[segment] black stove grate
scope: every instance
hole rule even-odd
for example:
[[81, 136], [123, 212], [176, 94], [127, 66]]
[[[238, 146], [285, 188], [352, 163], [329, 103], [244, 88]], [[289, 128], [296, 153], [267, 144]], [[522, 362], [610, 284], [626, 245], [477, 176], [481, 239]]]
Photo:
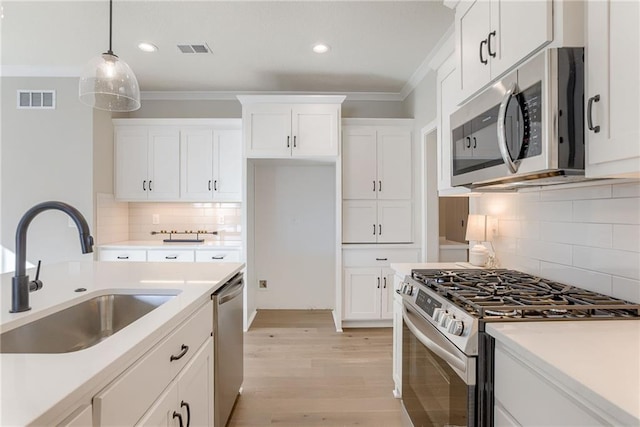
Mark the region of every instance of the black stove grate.
[[640, 318], [640, 305], [632, 303], [573, 286], [560, 283], [513, 270], [499, 269], [486, 270], [472, 269], [463, 270], [412, 270], [412, 277], [425, 285], [475, 317], [486, 320], [551, 319], [601, 319]]

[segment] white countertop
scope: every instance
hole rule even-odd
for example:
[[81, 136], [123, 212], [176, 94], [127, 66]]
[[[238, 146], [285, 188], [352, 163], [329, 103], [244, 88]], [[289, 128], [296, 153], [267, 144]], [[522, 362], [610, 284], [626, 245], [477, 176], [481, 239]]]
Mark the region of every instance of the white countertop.
[[401, 276], [410, 275], [412, 269], [459, 269], [480, 268], [482, 267], [476, 267], [466, 262], [450, 262], [446, 263], [391, 263], [390, 266], [391, 269], [395, 270], [395, 272]]
[[[72, 410], [78, 401], [89, 398], [148, 350], [198, 308], [210, 300], [210, 295], [244, 267], [239, 263], [124, 263], [102, 262], [71, 262], [42, 266], [43, 289], [30, 293], [30, 311], [16, 314], [9, 313], [11, 297], [11, 273], [0, 275], [0, 328], [3, 332], [95, 296], [111, 293], [135, 293], [141, 292], [178, 295], [102, 342], [84, 350], [61, 354], [0, 354], [0, 426], [15, 426], [47, 422]], [[86, 288], [87, 292], [77, 293], [73, 291], [80, 287]], [[34, 272], [32, 268], [29, 272], [33, 278]]]
[[97, 246], [102, 249], [148, 249], [146, 250], [160, 249], [241, 249], [241, 241], [207, 241], [200, 243], [195, 243], [191, 242], [181, 243], [177, 242], [167, 243], [160, 240], [155, 241], [126, 241], [103, 244]]
[[640, 320], [623, 320], [619, 321], [579, 321], [545, 322], [493, 323], [487, 325], [486, 331], [514, 352], [527, 364], [559, 382], [571, 392], [588, 402], [590, 406], [614, 417], [617, 425], [640, 425]]

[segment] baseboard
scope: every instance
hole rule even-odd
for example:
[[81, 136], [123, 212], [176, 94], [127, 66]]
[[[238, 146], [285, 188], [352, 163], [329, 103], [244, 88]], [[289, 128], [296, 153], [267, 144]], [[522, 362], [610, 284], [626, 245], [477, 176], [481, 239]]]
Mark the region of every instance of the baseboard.
[[251, 325], [255, 318], [257, 314], [257, 310], [254, 310], [250, 316], [247, 322], [247, 326], [244, 332], [248, 332], [249, 328], [250, 330]]
[[386, 319], [384, 320], [342, 320], [342, 328], [389, 328], [393, 327], [393, 319]]

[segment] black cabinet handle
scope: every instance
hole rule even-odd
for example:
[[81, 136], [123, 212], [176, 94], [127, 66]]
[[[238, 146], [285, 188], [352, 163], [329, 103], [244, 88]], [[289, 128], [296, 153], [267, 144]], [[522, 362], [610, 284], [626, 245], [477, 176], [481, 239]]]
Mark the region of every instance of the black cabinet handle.
[[297, 136], [294, 136], [293, 139], [293, 147], [296, 148], [297, 146], [296, 139], [297, 141]]
[[484, 59], [483, 54], [483, 45], [487, 44], [487, 40], [485, 39], [480, 42], [479, 48], [479, 52], [480, 62], [485, 65], [488, 64], [488, 60]]
[[600, 131], [600, 126], [598, 125], [594, 126], [593, 123], [592, 111], [593, 103], [595, 102], [599, 102], [600, 100], [600, 95], [598, 94], [594, 96], [589, 98], [588, 103], [587, 115], [588, 125], [589, 130], [591, 130], [595, 133], [599, 133]]
[[165, 256], [165, 259], [170, 260], [176, 260], [177, 258], [177, 256]]
[[379, 229], [378, 234], [381, 235], [382, 233], [382, 226], [383, 225], [379, 224]]
[[495, 58], [496, 56], [496, 52], [492, 50], [491, 45], [491, 39], [496, 36], [496, 31], [492, 31], [488, 36], [487, 46], [488, 52], [490, 56]]
[[149, 191], [152, 191], [152, 180], [149, 180]]
[[287, 148], [290, 148], [290, 136], [287, 136]]
[[181, 359], [188, 351], [189, 350], [189, 346], [182, 344], [181, 348], [181, 352], [176, 356], [177, 355], [171, 355], [170, 360], [170, 362]]
[[376, 233], [376, 224], [373, 224], [373, 235], [377, 234]]
[[211, 259], [216, 260], [223, 260], [224, 258], [224, 256], [212, 256]]
[[467, 142], [466, 147], [466, 148], [470, 148], [471, 146], [471, 139], [470, 137], [466, 137]]
[[376, 258], [376, 261], [386, 261], [389, 259], [387, 258]]
[[214, 180], [214, 191], [218, 191], [217, 188], [217, 180]]
[[384, 283], [383, 288], [386, 289], [387, 287], [387, 279], [385, 276], [383, 279]]
[[473, 147], [474, 149], [477, 148], [477, 141], [476, 137], [473, 137]]
[[378, 277], [377, 280], [377, 288], [380, 289], [380, 277]]
[[208, 190], [211, 191], [212, 189], [211, 184], [212, 186], [212, 182], [210, 179], [208, 182]]
[[371, 191], [375, 192], [376, 190], [376, 184], [375, 180], [371, 181], [373, 182], [373, 190]]
[[143, 191], [146, 191], [146, 180], [144, 180], [143, 183]]
[[190, 425], [190, 405], [186, 402], [185, 401], [181, 401], [181, 405], [180, 403], [181, 408], [185, 407], [187, 412], [187, 420], [186, 427], [189, 427]]
[[173, 413], [173, 419], [178, 418], [180, 427], [184, 427], [183, 423], [182, 416], [181, 414], [175, 411]]
[[124, 260], [129, 259], [129, 256], [117, 256], [117, 260], [118, 259]]
[[381, 192], [382, 190], [382, 186], [381, 181], [382, 180], [378, 181], [378, 191]]

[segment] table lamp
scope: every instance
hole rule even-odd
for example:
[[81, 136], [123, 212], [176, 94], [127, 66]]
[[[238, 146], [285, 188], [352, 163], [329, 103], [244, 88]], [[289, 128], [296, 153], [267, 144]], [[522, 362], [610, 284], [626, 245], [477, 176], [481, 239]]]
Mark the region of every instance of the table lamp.
[[488, 249], [480, 243], [486, 241], [486, 216], [484, 215], [469, 214], [467, 223], [466, 236], [466, 241], [474, 241], [475, 245], [469, 250], [469, 261], [472, 265], [479, 266], [485, 266], [488, 259]]

